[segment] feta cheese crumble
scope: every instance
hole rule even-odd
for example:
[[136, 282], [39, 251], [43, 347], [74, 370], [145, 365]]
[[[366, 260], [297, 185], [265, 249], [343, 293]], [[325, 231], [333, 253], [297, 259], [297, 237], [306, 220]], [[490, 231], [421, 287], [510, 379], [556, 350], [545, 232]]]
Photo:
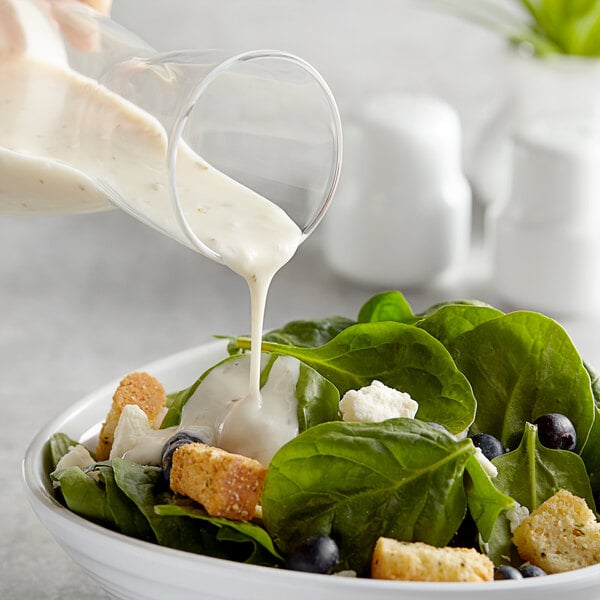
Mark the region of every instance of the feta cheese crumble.
[[160, 464], [163, 446], [173, 433], [173, 428], [158, 430], [153, 429], [147, 415], [139, 406], [132, 404], [124, 406], [114, 433], [114, 439], [110, 454], [110, 459], [117, 457], [124, 458], [140, 464], [156, 465]]
[[72, 467], [78, 467], [82, 469], [95, 464], [95, 461], [86, 447], [81, 444], [74, 445], [76, 446], [71, 446], [67, 452], [61, 457], [56, 466], [55, 471], [58, 471]]
[[418, 408], [418, 403], [410, 397], [408, 393], [399, 391], [384, 385], [381, 381], [374, 380], [371, 385], [363, 387], [357, 390], [348, 390], [340, 402], [340, 409], [344, 421], [380, 422], [388, 419], [401, 417], [414, 418]]
[[510, 525], [510, 530], [513, 534], [515, 530], [529, 515], [529, 509], [525, 506], [521, 505], [515, 501], [515, 505], [514, 508], [506, 510], [506, 513], [505, 513]]

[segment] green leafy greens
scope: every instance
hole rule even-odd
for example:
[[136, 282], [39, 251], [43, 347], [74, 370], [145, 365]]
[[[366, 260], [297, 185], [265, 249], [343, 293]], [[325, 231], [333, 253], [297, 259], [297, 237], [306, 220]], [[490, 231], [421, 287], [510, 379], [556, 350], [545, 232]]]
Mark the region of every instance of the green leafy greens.
[[483, 432], [495, 435], [506, 447], [513, 448], [518, 444], [527, 421], [532, 422], [541, 415], [554, 412], [567, 415], [576, 427], [580, 449], [586, 440], [594, 421], [594, 404], [589, 376], [578, 353], [567, 334], [555, 321], [538, 313], [521, 311], [488, 320], [452, 339], [448, 345], [459, 369], [465, 374], [472, 386], [478, 403], [477, 416], [471, 430], [474, 433]]
[[[376, 379], [389, 386], [409, 393], [411, 397], [419, 402], [419, 418], [426, 421], [434, 421], [445, 426], [451, 432], [458, 433], [470, 425], [475, 415], [476, 403], [469, 382], [458, 369], [447, 350], [440, 342], [423, 330], [407, 324], [395, 322], [374, 322], [353, 325], [345, 329], [327, 344], [314, 348], [306, 348], [265, 342], [262, 350], [292, 356], [309, 365], [336, 386], [341, 395], [352, 389], [356, 389], [369, 384]], [[243, 348], [247, 345], [248, 339], [240, 338], [237, 343]]]
[[434, 0], [434, 3], [450, 10], [457, 14], [489, 28], [517, 44], [528, 43], [538, 55], [562, 54], [595, 57], [600, 55], [600, 0], [513, 0], [509, 3], [498, 0]]
[[[576, 453], [570, 451], [549, 449], [541, 444], [537, 435], [537, 427], [527, 422], [520, 445], [515, 450], [495, 458], [493, 462], [498, 469], [498, 475], [494, 482], [498, 489], [514, 498], [521, 505], [533, 510], [562, 488], [568, 489], [574, 494], [585, 499], [591, 508], [595, 510], [595, 504], [590, 484], [583, 461]], [[489, 541], [489, 554], [496, 563], [506, 562], [505, 557], [514, 557], [508, 522], [505, 515], [500, 515]]]
[[[338, 316], [291, 322], [264, 336], [261, 386], [268, 382], [273, 366], [282, 355], [299, 360], [299, 376], [295, 386], [299, 435], [280, 448], [268, 467], [262, 499], [262, 520], [244, 523], [209, 516], [201, 506], [169, 491], [159, 469], [116, 458], [83, 470], [75, 466], [56, 471], [56, 464], [76, 442], [62, 433], [49, 440], [48, 467], [67, 507], [89, 519], [137, 538], [193, 552], [255, 564], [280, 566], [293, 544], [313, 534], [330, 534], [340, 547], [341, 565], [367, 575], [372, 548], [380, 535], [445, 546], [464, 523], [474, 522], [482, 545], [497, 564], [512, 561], [518, 565], [507, 512], [520, 504], [532, 510], [562, 487], [585, 499], [592, 510], [600, 493], [600, 378], [584, 363], [564, 330], [553, 320], [534, 312], [519, 311], [507, 314], [479, 301], [455, 301], [438, 304], [416, 314], [400, 291], [379, 292], [364, 303], [355, 319]], [[415, 419], [398, 418], [376, 423], [340, 421], [339, 401], [344, 392], [371, 384], [374, 379], [411, 395], [420, 405]], [[229, 338], [230, 356], [207, 370], [188, 388], [170, 395], [163, 427], [178, 425], [185, 403], [202, 390], [204, 379], [236, 364], [246, 369], [248, 338]], [[534, 419], [548, 412], [564, 413], [575, 425], [578, 439], [577, 453], [544, 448], [538, 438]], [[456, 434], [467, 432], [495, 434], [510, 451], [493, 460], [499, 475], [492, 479], [485, 470], [471, 439]]]
[[265, 524], [283, 550], [288, 550], [295, 543], [315, 533], [331, 535], [338, 543], [343, 564], [362, 573], [366, 572], [374, 544], [380, 535], [406, 540], [419, 540], [442, 546], [449, 541], [466, 515], [466, 499], [462, 476], [467, 462], [475, 450], [470, 440], [457, 441], [451, 436], [419, 421], [410, 419], [395, 419], [379, 423], [327, 423], [311, 428], [284, 446], [273, 458], [268, 471], [262, 499]]

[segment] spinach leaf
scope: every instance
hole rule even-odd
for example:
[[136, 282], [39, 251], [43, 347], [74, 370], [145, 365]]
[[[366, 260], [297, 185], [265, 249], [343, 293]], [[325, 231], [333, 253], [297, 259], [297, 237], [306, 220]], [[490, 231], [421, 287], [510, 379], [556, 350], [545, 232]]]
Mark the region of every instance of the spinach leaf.
[[264, 525], [285, 552], [295, 543], [313, 534], [330, 534], [339, 545], [342, 566], [354, 569], [360, 574], [366, 573], [373, 547], [378, 537], [383, 535], [404, 540], [419, 540], [443, 547], [451, 538], [466, 514], [466, 499], [463, 481], [464, 466], [475, 451], [469, 439], [459, 440], [418, 420], [400, 418], [377, 423], [325, 423], [309, 429], [283, 446], [272, 459], [267, 473], [262, 499]]
[[60, 483], [60, 491], [67, 506], [70, 510], [83, 517], [112, 529], [116, 527], [114, 519], [108, 505], [105, 487], [102, 482], [98, 481], [84, 472], [81, 468], [74, 466], [51, 473], [51, 479]]
[[523, 562], [519, 555], [517, 550], [512, 541], [512, 534], [510, 522], [505, 513], [503, 513], [498, 516], [489, 539], [483, 546], [486, 553], [494, 563], [495, 565], [508, 564], [518, 568]]
[[413, 324], [417, 319], [409, 304], [401, 292], [397, 291], [387, 291], [378, 294], [369, 299], [361, 308], [358, 315], [358, 322], [362, 323], [386, 321], [392, 321]]
[[581, 456], [586, 466], [595, 499], [599, 504], [600, 500], [600, 375], [587, 364], [585, 366], [590, 376], [592, 393], [594, 398], [595, 410], [595, 420], [585, 445], [581, 452]]
[[375, 378], [389, 386], [408, 393], [419, 403], [418, 417], [424, 421], [433, 421], [443, 425], [451, 432], [457, 433], [467, 428], [473, 421], [476, 405], [470, 384], [459, 370], [444, 346], [432, 336], [423, 330], [407, 324], [391, 322], [355, 324], [344, 330], [335, 338], [320, 348], [300, 348], [267, 342], [263, 344], [263, 350], [293, 356], [312, 367], [336, 386], [342, 396], [346, 391], [369, 385]]
[[[209, 516], [200, 506], [191, 503], [183, 504], [179, 502], [175, 504], [156, 505], [155, 512], [160, 516], [173, 516], [186, 517], [206, 522], [213, 525], [219, 530], [217, 536], [219, 540], [251, 545], [252, 549], [246, 561], [255, 564], [277, 565], [282, 563], [282, 557], [276, 549], [271, 538], [265, 529], [257, 524], [251, 522], [233, 521], [229, 519]], [[265, 551], [269, 554], [268, 558], [264, 556]]]
[[49, 442], [51, 470], [54, 470], [62, 457], [67, 454], [70, 448], [78, 445], [79, 442], [72, 440], [70, 437], [63, 433], [56, 433], [51, 436]]
[[270, 331], [265, 334], [263, 338], [265, 340], [277, 343], [301, 347], [314, 347], [323, 345], [332, 339], [342, 331], [355, 323], [353, 320], [340, 316], [335, 316], [316, 320], [298, 320], [287, 323], [283, 328]]
[[514, 500], [498, 490], [483, 469], [476, 457], [472, 456], [466, 464], [465, 486], [469, 511], [476, 525], [483, 542], [487, 542], [492, 534], [493, 529], [498, 518], [503, 511], [514, 507]]
[[154, 505], [168, 503], [174, 495], [161, 487], [161, 468], [144, 466], [122, 459], [115, 458], [111, 461], [114, 471], [115, 481], [119, 487], [134, 503], [147, 520], [159, 544], [178, 549], [221, 558], [231, 558], [231, 553], [216, 540], [214, 529], [193, 524], [185, 517], [161, 517], [154, 512]]
[[595, 506], [585, 466], [580, 456], [571, 451], [550, 449], [543, 446], [537, 435], [537, 426], [527, 422], [520, 446], [515, 450], [494, 458], [492, 462], [499, 469], [495, 483], [499, 490], [513, 497], [516, 501], [532, 510], [536, 509], [539, 505], [562, 488], [569, 490], [575, 495], [584, 498], [593, 511]]
[[493, 306], [482, 301], [470, 299], [458, 299], [454, 300], [446, 301], [435, 303], [423, 312], [417, 315], [422, 318], [427, 317], [433, 314], [439, 310], [448, 306], [477, 307], [490, 308], [494, 308]]
[[300, 363], [299, 376], [295, 391], [298, 407], [297, 412], [299, 433], [320, 423], [337, 420], [340, 418], [339, 409], [340, 394], [337, 388], [317, 371], [304, 363]]
[[494, 435], [507, 447], [514, 448], [519, 443], [526, 421], [532, 422], [541, 415], [553, 412], [565, 414], [574, 423], [577, 433], [579, 450], [583, 447], [594, 421], [594, 403], [590, 386], [590, 378], [577, 351], [564, 329], [555, 321], [538, 313], [519, 311], [492, 319], [452, 339], [447, 346], [461, 371], [465, 374], [473, 388], [477, 402], [477, 415], [471, 429], [472, 433], [484, 432]]
[[[296, 320], [289, 322], [281, 328], [270, 331], [263, 335], [263, 340], [281, 344], [302, 347], [315, 347], [325, 344], [346, 328], [356, 322], [343, 316], [334, 316], [320, 319], [308, 320]], [[235, 337], [231, 337], [227, 348], [229, 355], [236, 355], [242, 353], [249, 348], [250, 335]], [[243, 344], [238, 340], [244, 340]]]
[[450, 341], [459, 335], [471, 330], [480, 324], [489, 320], [503, 315], [502, 312], [492, 307], [469, 304], [447, 304], [440, 307], [433, 312], [421, 319], [417, 324], [417, 326], [427, 331], [434, 337], [447, 347]]
[[104, 483], [107, 505], [117, 528], [122, 534], [152, 542], [157, 541], [147, 520], [132, 500], [120, 489], [115, 480], [113, 468], [111, 462], [107, 461], [95, 465], [94, 470], [99, 474], [100, 480]]
[[[570, 451], [549, 449], [543, 446], [538, 439], [536, 426], [526, 422], [525, 430], [519, 447], [513, 451], [494, 458], [492, 462], [498, 469], [498, 475], [493, 482], [500, 491], [512, 497], [520, 504], [527, 507], [531, 511], [562, 488], [567, 489], [576, 495], [585, 499], [594, 511], [595, 505], [588, 477], [582, 459], [575, 453]], [[507, 562], [518, 563], [518, 557], [513, 546], [509, 523], [504, 514], [500, 515], [489, 541], [488, 553], [495, 563]]]

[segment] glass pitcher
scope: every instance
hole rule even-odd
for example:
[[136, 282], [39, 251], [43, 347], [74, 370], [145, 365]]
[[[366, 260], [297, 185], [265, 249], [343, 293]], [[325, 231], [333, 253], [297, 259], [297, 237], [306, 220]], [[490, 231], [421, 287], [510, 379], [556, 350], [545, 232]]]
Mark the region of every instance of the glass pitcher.
[[301, 230], [304, 239], [318, 225], [334, 195], [341, 164], [341, 125], [336, 103], [325, 81], [309, 63], [285, 52], [266, 50], [233, 55], [216, 50], [157, 52], [132, 33], [75, 0], [0, 0], [0, 214], [89, 212], [117, 206], [147, 224], [214, 259], [221, 260], [222, 250], [211, 245], [210, 232], [201, 236], [189, 221], [210, 210], [204, 204], [214, 185], [203, 181], [200, 173], [219, 173], [219, 185], [240, 184], [283, 209]]

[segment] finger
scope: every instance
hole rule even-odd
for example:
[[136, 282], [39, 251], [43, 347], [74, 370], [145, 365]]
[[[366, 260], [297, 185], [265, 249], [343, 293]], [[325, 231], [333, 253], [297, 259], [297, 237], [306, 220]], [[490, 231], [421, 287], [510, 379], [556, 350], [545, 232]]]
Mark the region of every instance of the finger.
[[103, 14], [107, 15], [110, 13], [112, 2], [112, 0], [81, 0], [81, 1]]

